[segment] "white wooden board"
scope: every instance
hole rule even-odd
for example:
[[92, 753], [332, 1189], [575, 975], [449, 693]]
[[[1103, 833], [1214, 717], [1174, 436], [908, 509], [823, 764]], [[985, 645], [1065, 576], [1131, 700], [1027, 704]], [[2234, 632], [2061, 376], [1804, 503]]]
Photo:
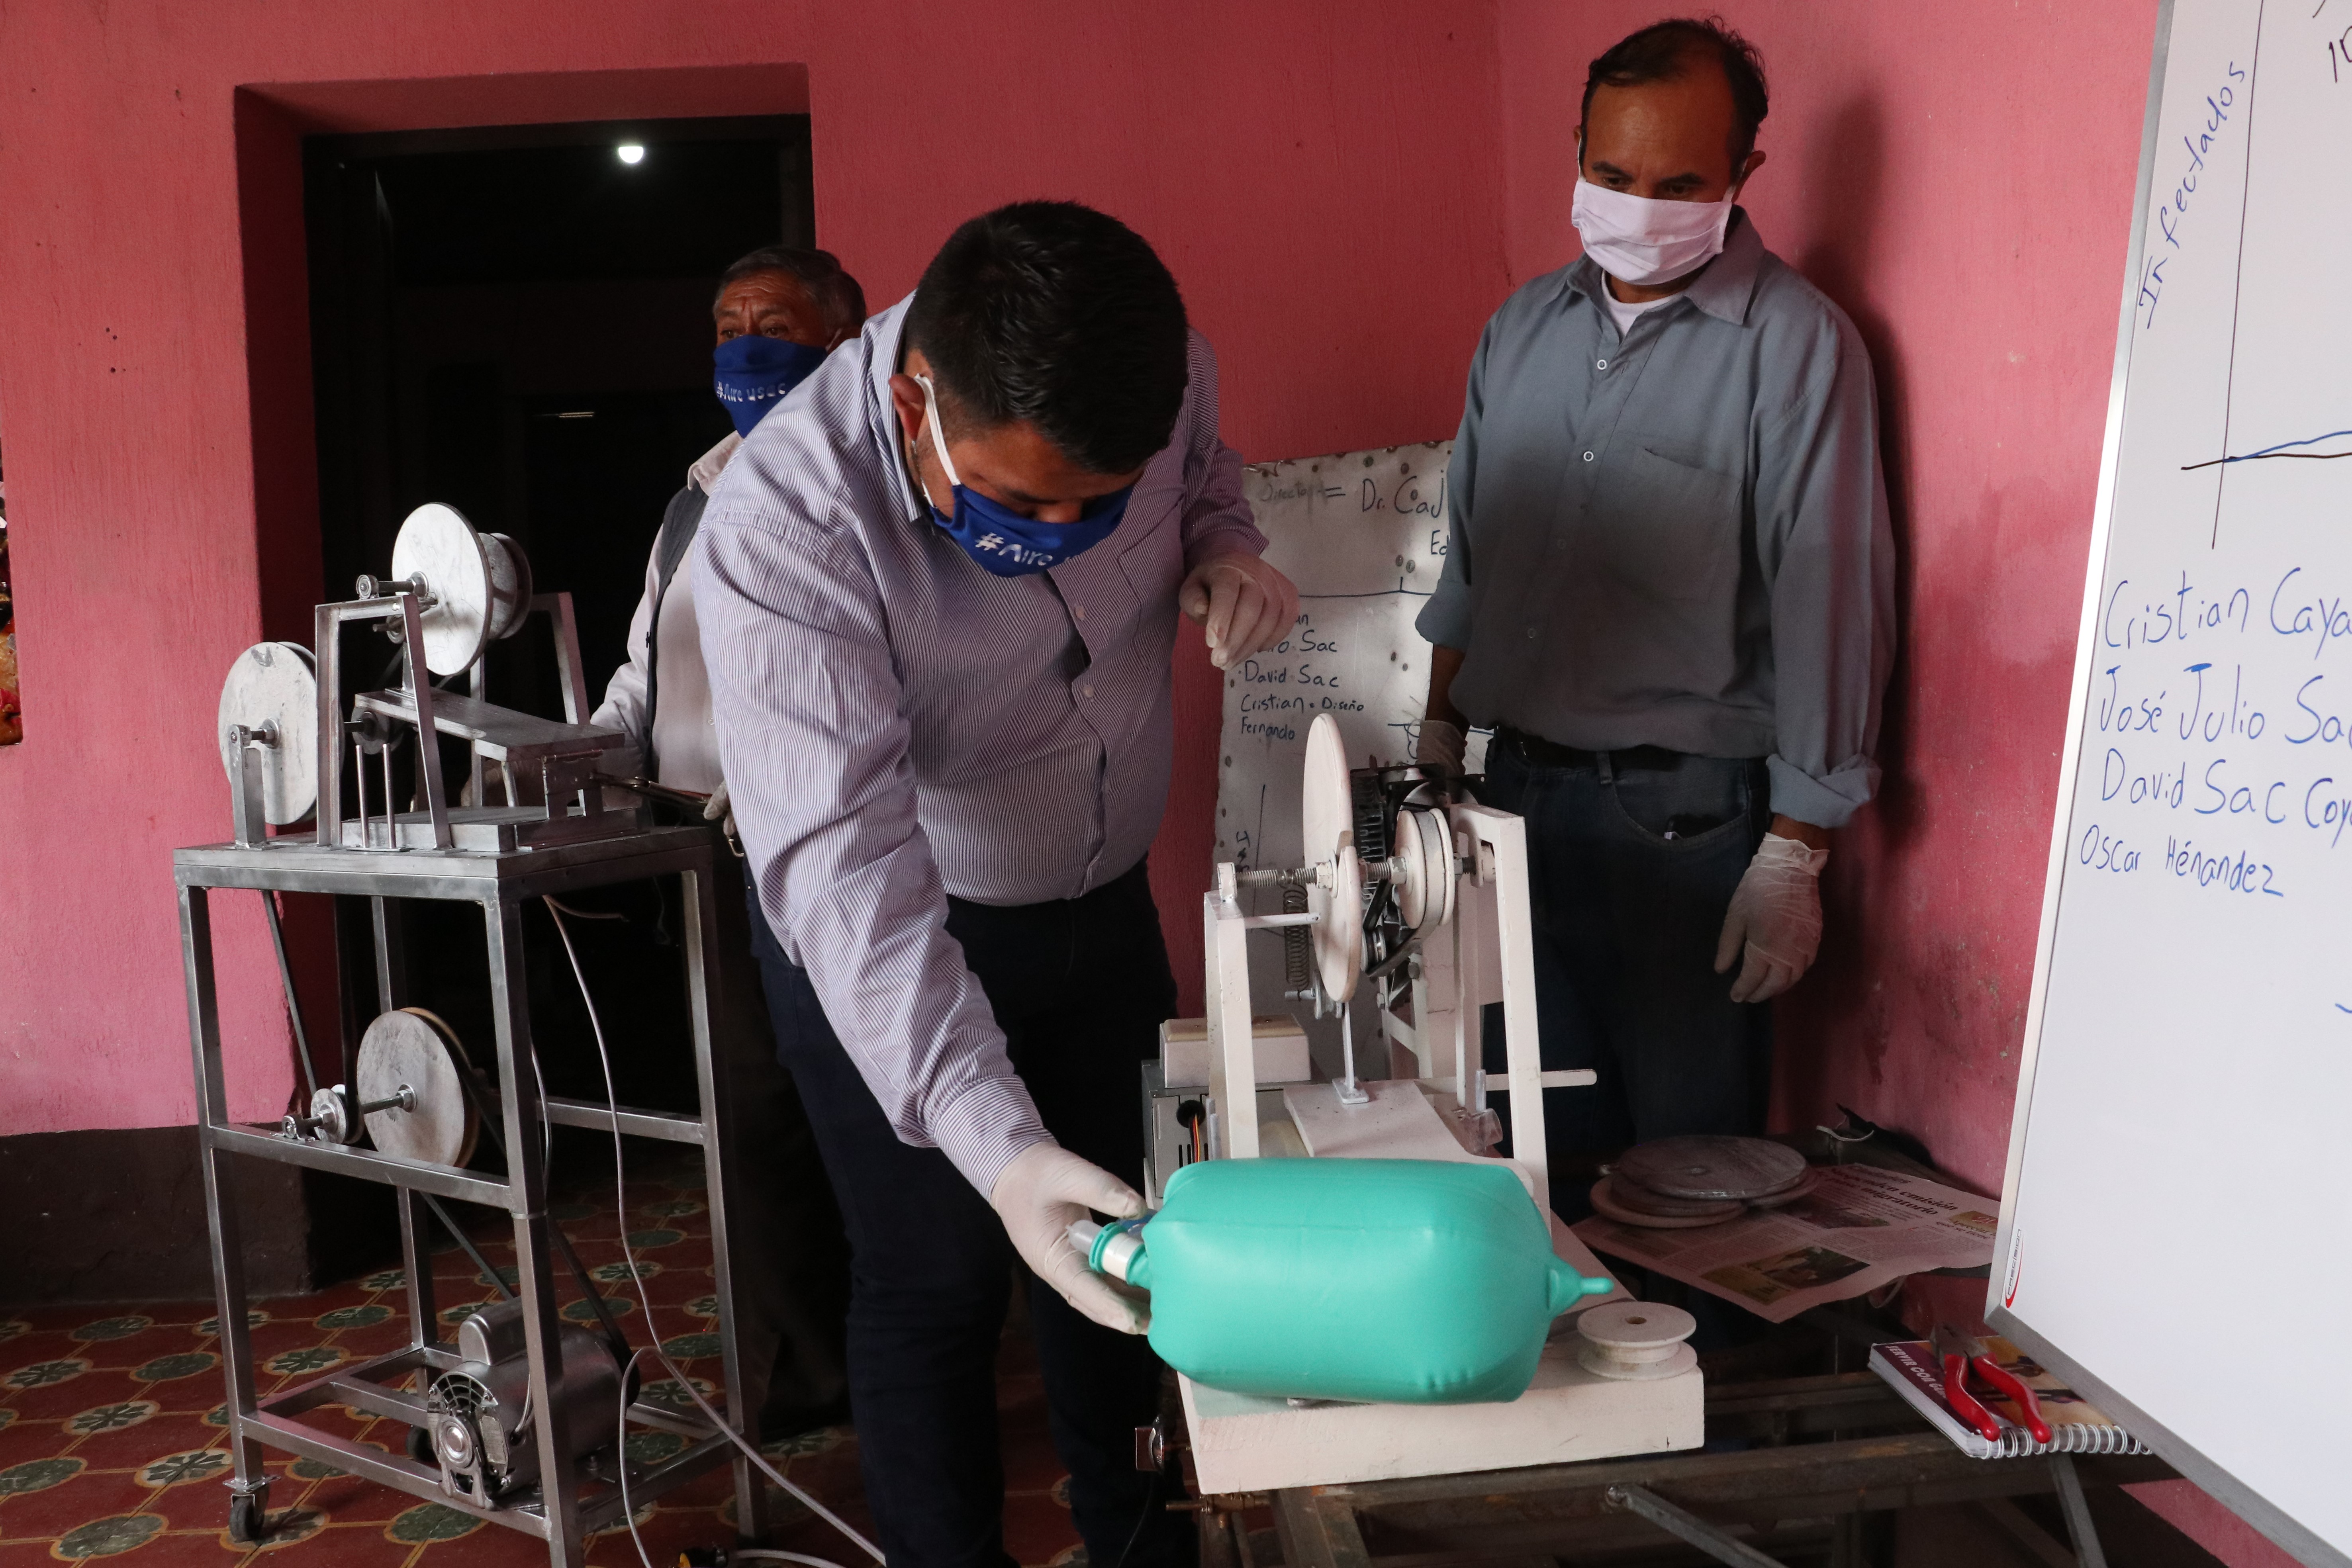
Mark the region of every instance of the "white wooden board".
[[[2352, 1339], [2337, 1324], [2352, 1294], [2352, 1237], [2339, 1218], [2352, 1100], [2352, 3], [2172, 0], [2161, 20], [2065, 761], [1992, 1296], [1993, 1321], [2306, 1563], [2352, 1563], [2352, 1491], [2341, 1481], [2352, 1389]], [[2225, 1291], [2296, 1331], [2259, 1354], [2233, 1355], [2183, 1316], [2184, 1289], [2211, 1304]]]
[[1412, 626], [1443, 569], [1449, 536], [1445, 496], [1450, 441], [1255, 465], [1247, 469], [1248, 499], [1269, 543], [1265, 557], [1298, 585], [1302, 608], [1291, 637], [1225, 676], [1216, 858], [1246, 867], [1297, 865], [1300, 780], [1308, 725], [1328, 711], [1340, 726], [1350, 767], [1410, 761], [1427, 693], [1430, 646]]

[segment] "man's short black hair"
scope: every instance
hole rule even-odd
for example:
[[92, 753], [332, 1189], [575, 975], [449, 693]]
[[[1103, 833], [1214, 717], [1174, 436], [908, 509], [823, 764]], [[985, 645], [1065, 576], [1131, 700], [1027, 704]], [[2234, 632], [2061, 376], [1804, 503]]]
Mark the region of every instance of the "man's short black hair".
[[1731, 89], [1735, 121], [1729, 153], [1733, 178], [1754, 149], [1758, 132], [1769, 110], [1763, 59], [1756, 47], [1716, 16], [1700, 18], [1675, 18], [1658, 22], [1627, 36], [1591, 62], [1584, 89], [1580, 123], [1588, 119], [1594, 92], [1600, 86], [1624, 88], [1679, 78], [1694, 59], [1711, 59], [1719, 65]]
[[1169, 442], [1188, 381], [1188, 325], [1182, 300], [1171, 275], [1147, 242], [1115, 218], [1073, 202], [1030, 201], [1005, 205], [964, 223], [950, 237], [921, 277], [905, 328], [932, 366], [943, 418], [961, 427], [993, 428], [1015, 421], [1030, 422], [1072, 462], [1094, 473], [1120, 474], [1139, 468]]
[[773, 245], [756, 249], [735, 260], [721, 276], [714, 300], [714, 310], [729, 288], [742, 279], [764, 272], [781, 272], [798, 280], [819, 307], [835, 331], [854, 336], [867, 318], [863, 289], [833, 255], [825, 250]]

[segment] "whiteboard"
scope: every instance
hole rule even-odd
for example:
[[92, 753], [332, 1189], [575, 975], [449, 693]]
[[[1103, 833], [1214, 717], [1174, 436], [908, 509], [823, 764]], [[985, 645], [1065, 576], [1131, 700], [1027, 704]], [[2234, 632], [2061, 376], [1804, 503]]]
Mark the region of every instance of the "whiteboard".
[[[2352, 1217], [2345, 1197], [2352, 1128], [2352, 0], [2171, 0], [2159, 23], [2091, 559], [1990, 1317], [2305, 1563], [2352, 1563]], [[2268, 1331], [2232, 1345], [2215, 1337], [2239, 1315]]]
[[1339, 725], [1350, 767], [1409, 762], [1426, 698], [1431, 645], [1413, 628], [1414, 618], [1433, 590], [1449, 544], [1444, 479], [1452, 445], [1449, 441], [1254, 465], [1245, 469], [1246, 496], [1268, 544], [1264, 557], [1298, 586], [1301, 610], [1289, 637], [1224, 675], [1216, 858], [1244, 867], [1299, 865], [1299, 801], [1307, 733], [1314, 717], [1328, 712]]
[[[1224, 676], [1215, 859], [1251, 867], [1294, 868], [1301, 861], [1299, 808], [1306, 740], [1312, 720], [1328, 712], [1339, 725], [1351, 768], [1410, 761], [1425, 704], [1431, 646], [1412, 626], [1444, 565], [1450, 536], [1445, 486], [1451, 440], [1252, 465], [1245, 471], [1246, 496], [1268, 544], [1264, 556], [1298, 586], [1301, 608], [1289, 637]], [[1252, 962], [1253, 1007], [1259, 1012], [1291, 1011], [1282, 997], [1282, 971], [1267, 949]], [[1336, 1026], [1305, 1019], [1317, 1061], [1329, 1070], [1336, 1065]], [[1450, 967], [1438, 973], [1442, 955], [1432, 954], [1433, 991], [1451, 995]], [[1473, 733], [1467, 763], [1474, 772], [1483, 765], [1485, 735]], [[1374, 1027], [1367, 1007], [1357, 1012], [1359, 1048]], [[1248, 894], [1251, 906], [1274, 907], [1275, 894]], [[1450, 1011], [1430, 1022], [1438, 1033], [1450, 1032]]]

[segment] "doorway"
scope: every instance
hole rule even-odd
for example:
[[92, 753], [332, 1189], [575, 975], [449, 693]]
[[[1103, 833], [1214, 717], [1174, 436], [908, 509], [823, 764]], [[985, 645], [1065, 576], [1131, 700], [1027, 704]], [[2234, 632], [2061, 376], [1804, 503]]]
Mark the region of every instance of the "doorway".
[[[328, 597], [344, 596], [359, 573], [384, 574], [401, 520], [426, 500], [453, 504], [478, 529], [511, 534], [530, 555], [539, 587], [572, 592], [592, 700], [620, 662], [653, 538], [688, 464], [731, 428], [711, 393], [709, 305], [717, 275], [734, 258], [764, 244], [814, 244], [808, 117], [792, 115], [310, 137], [303, 142], [323, 558]], [[536, 712], [558, 711], [558, 687], [543, 637], [494, 645], [488, 666], [491, 700]]]
[[[478, 530], [511, 535], [528, 553], [538, 589], [572, 593], [592, 707], [619, 665], [663, 511], [694, 460], [732, 428], [711, 390], [711, 296], [726, 265], [760, 246], [814, 244], [809, 124], [805, 114], [305, 137], [302, 154], [324, 598], [347, 598], [359, 574], [386, 574], [401, 521], [428, 500], [456, 506]], [[630, 897], [623, 923], [596, 925], [582, 937], [606, 1031], [628, 1043], [613, 1062], [624, 1102], [691, 1110], [694, 1086], [675, 1070], [685, 1002], [668, 901], [649, 886]], [[479, 911], [468, 906], [404, 899], [386, 906], [396, 1001], [431, 1008], [468, 1043], [496, 1036]], [[526, 970], [540, 1059], [550, 1092], [604, 1098], [590, 1024], [544, 911], [526, 920]], [[380, 1262], [394, 1238], [381, 1193], [323, 1178], [312, 1190], [314, 1269], [327, 1279]], [[487, 700], [547, 718], [562, 716], [561, 683], [543, 621], [488, 653]], [[377, 1012], [374, 923], [366, 900], [339, 898], [335, 920], [346, 1051]]]

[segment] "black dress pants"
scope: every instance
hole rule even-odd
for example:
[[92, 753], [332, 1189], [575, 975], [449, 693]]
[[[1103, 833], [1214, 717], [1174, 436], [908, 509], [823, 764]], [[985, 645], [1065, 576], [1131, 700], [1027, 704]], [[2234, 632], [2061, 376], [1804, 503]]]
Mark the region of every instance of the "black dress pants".
[[[752, 899], [753, 936], [779, 1049], [807, 1108], [851, 1241], [850, 1388], [866, 1496], [892, 1568], [1002, 1568], [1003, 1470], [998, 1438], [994, 1363], [1016, 1268], [1026, 1286], [1056, 1449], [1069, 1471], [1072, 1515], [1097, 1568], [1176, 1568], [1197, 1561], [1192, 1516], [1167, 1511], [1174, 1479], [1135, 1470], [1133, 1430], [1156, 1415], [1161, 1366], [1146, 1342], [1092, 1323], [1025, 1270], [994, 1212], [939, 1150], [902, 1143], [832, 1029], [805, 973], [784, 958]], [[1012, 1061], [1062, 1146], [1139, 1187], [1143, 1158], [1139, 1065], [1157, 1051], [1157, 1026], [1174, 1012], [1175, 988], [1143, 865], [1078, 900], [999, 908], [950, 899], [947, 922], [1007, 1037]]]

